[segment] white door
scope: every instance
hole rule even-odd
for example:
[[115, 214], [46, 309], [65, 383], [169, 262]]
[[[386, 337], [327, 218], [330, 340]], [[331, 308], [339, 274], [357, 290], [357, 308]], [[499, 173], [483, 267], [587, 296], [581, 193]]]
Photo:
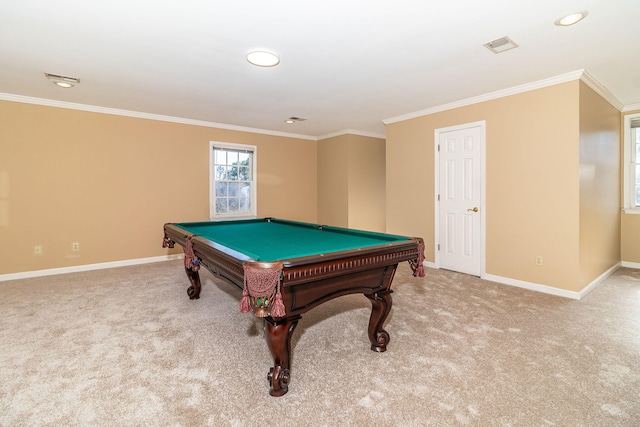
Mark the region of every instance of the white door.
[[483, 122], [436, 130], [436, 141], [438, 145], [437, 157], [438, 183], [437, 193], [439, 200], [437, 204], [438, 232], [439, 248], [437, 253], [440, 268], [452, 270], [478, 276], [482, 276], [484, 257], [484, 229], [483, 189], [484, 183], [484, 144], [485, 126]]

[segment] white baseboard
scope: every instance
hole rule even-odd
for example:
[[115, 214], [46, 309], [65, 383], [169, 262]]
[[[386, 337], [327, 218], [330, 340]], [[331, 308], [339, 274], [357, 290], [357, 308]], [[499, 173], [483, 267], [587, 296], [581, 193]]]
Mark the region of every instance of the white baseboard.
[[535, 291], [567, 298], [579, 300], [585, 296], [604, 280], [616, 271], [621, 265], [621, 263], [617, 263], [602, 274], [590, 283], [580, 291], [571, 291], [540, 284], [509, 278], [488, 274], [483, 275], [483, 279]]
[[183, 258], [184, 254], [177, 254], [171, 255], [153, 257], [127, 260], [110, 262], [75, 266], [49, 269], [15, 273], [0, 275], [0, 282], [5, 281], [46, 276], [86, 271], [112, 268], [136, 265], [179, 259]]
[[580, 299], [580, 296], [578, 292], [561, 289], [546, 285], [539, 284], [506, 277], [489, 274], [483, 274], [482, 279], [500, 283], [525, 289], [573, 299]]
[[427, 260], [423, 261], [423, 266], [434, 269], [438, 269], [439, 267], [435, 264], [437, 263], [426, 261]]
[[640, 269], [640, 263], [634, 262], [630, 262], [622, 261], [621, 266], [624, 267], [638, 269]]

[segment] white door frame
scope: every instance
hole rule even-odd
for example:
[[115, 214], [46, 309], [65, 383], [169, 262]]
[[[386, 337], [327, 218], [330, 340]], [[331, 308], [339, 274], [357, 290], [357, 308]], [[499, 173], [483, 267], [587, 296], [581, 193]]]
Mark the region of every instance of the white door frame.
[[434, 151], [435, 195], [435, 220], [434, 241], [435, 267], [440, 269], [440, 256], [438, 248], [440, 240], [440, 203], [438, 199], [440, 192], [440, 154], [438, 148], [441, 134], [443, 133], [476, 127], [480, 127], [481, 148], [480, 151], [480, 165], [481, 205], [479, 206], [480, 220], [480, 252], [480, 277], [484, 278], [486, 271], [486, 121], [485, 120], [474, 122], [443, 128], [435, 129], [434, 134]]

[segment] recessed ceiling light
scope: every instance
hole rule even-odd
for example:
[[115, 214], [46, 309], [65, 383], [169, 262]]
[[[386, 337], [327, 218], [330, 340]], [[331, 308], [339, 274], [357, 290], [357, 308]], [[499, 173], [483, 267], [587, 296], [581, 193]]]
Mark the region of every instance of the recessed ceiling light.
[[247, 59], [251, 64], [262, 67], [272, 67], [278, 65], [280, 61], [279, 57], [276, 53], [264, 50], [251, 51], [247, 56]]
[[571, 14], [561, 18], [555, 21], [555, 25], [560, 26], [569, 26], [574, 24], [580, 21], [585, 18], [588, 14], [587, 10], [582, 12]]
[[80, 83], [80, 79], [78, 78], [59, 75], [52, 74], [48, 73], [44, 73], [46, 78], [52, 81], [56, 85], [63, 88], [70, 88], [75, 86], [73, 85]]
[[287, 119], [286, 118], [285, 123], [289, 124], [293, 124], [293, 123], [301, 121], [305, 121], [307, 119], [296, 117], [291, 117]]

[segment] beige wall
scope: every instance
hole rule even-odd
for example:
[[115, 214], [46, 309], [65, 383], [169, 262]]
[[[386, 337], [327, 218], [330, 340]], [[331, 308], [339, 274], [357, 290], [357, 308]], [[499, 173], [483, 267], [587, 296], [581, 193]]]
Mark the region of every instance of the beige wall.
[[[579, 281], [580, 254], [587, 254], [591, 244], [580, 245], [580, 218], [581, 208], [585, 219], [594, 219], [586, 205], [580, 205], [580, 148], [590, 146], [590, 137], [580, 135], [580, 96], [582, 84], [577, 80], [549, 87], [387, 125], [387, 232], [425, 237], [427, 261], [435, 261], [434, 134], [436, 129], [484, 120], [486, 125], [486, 273], [502, 277], [574, 291], [580, 290], [582, 285]], [[543, 256], [543, 266], [535, 264], [535, 256]], [[597, 101], [595, 111], [607, 110]], [[588, 108], [595, 101], [584, 101]], [[598, 236], [594, 240], [609, 238]]]
[[630, 214], [622, 213], [621, 230], [621, 253], [622, 261], [630, 263], [640, 263], [640, 215], [636, 214]]
[[348, 134], [322, 140], [318, 142], [318, 222], [331, 225], [374, 231], [384, 232], [386, 224], [385, 205], [386, 182], [385, 177], [385, 139]]
[[580, 89], [580, 267], [579, 288], [584, 287], [610, 268], [620, 262], [620, 230], [620, 214], [621, 198], [620, 181], [621, 167], [620, 158], [621, 154], [620, 147], [621, 134], [620, 121], [620, 112], [585, 84], [581, 82]]
[[349, 215], [348, 167], [349, 163], [348, 146], [348, 134], [317, 141], [318, 175], [318, 222], [322, 224], [344, 227], [348, 227]]
[[[621, 212], [621, 257], [622, 261], [630, 263], [640, 263], [640, 214], [632, 214]], [[635, 114], [640, 113], [640, 110], [625, 112], [625, 114]], [[624, 115], [621, 120], [622, 122], [624, 119]], [[621, 200], [621, 206], [624, 204]]]
[[[209, 219], [209, 141], [217, 141], [256, 145], [259, 153], [258, 170], [258, 215], [313, 222], [317, 221], [317, 200], [316, 141], [296, 139], [34, 105], [0, 101], [0, 253], [0, 274], [159, 256], [168, 252], [161, 248], [163, 223], [205, 220]], [[44, 253], [38, 257], [33, 254], [34, 245], [43, 245]], [[80, 252], [71, 252], [71, 242], [80, 242]]]
[[385, 140], [381, 139], [356, 135], [349, 135], [349, 227], [359, 229], [382, 232], [386, 230], [386, 211]]

